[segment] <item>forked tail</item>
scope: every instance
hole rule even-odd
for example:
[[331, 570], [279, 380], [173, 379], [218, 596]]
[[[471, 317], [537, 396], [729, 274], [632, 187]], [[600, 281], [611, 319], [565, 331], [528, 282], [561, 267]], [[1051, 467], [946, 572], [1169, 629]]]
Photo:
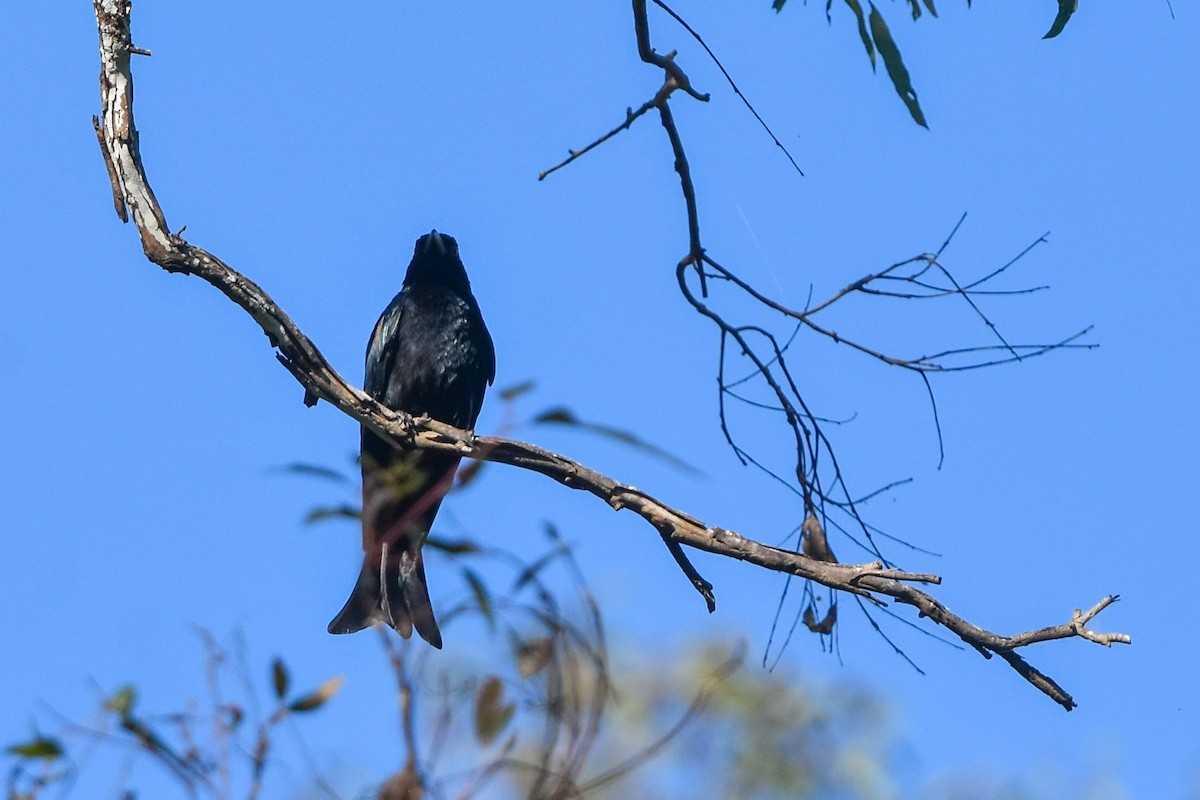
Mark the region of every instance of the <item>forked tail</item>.
[[432, 607], [419, 548], [389, 551], [385, 543], [382, 552], [374, 554], [368, 553], [353, 591], [340, 612], [329, 624], [328, 631], [333, 634], [354, 633], [378, 622], [383, 622], [391, 626], [404, 638], [409, 638], [414, 628], [421, 637], [436, 648], [442, 648], [442, 639]]

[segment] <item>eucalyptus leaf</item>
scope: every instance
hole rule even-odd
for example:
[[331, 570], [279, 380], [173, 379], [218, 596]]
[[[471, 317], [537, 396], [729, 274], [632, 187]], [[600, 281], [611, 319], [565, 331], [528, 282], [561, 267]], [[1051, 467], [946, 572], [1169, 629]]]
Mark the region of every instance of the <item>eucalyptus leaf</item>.
[[871, 2], [869, 19], [871, 32], [875, 46], [883, 60], [889, 76], [897, 93], [908, 109], [915, 122], [923, 127], [928, 127], [916, 94], [898, 48], [883, 17]]
[[1050, 29], [1043, 38], [1046, 39], [1057, 37], [1062, 31], [1071, 17], [1077, 9], [1078, 5], [1078, 0], [1058, 0], [1059, 9]]
[[322, 706], [340, 690], [344, 680], [343, 676], [335, 676], [325, 681], [315, 691], [303, 696], [289, 705], [288, 710], [294, 713], [304, 713], [312, 711]]
[[11, 746], [6, 749], [8, 753], [26, 758], [33, 758], [53, 760], [61, 756], [64, 751], [60, 742], [54, 738], [40, 735], [29, 741]]
[[273, 688], [277, 699], [281, 700], [286, 696], [290, 683], [288, 670], [283, 662], [280, 658], [275, 658], [271, 664]]
[[871, 63], [872, 69], [874, 72], [876, 68], [875, 48], [872, 42], [862, 7], [859, 0], [845, 0], [846, 4], [850, 7], [856, 17], [857, 25], [860, 37]]

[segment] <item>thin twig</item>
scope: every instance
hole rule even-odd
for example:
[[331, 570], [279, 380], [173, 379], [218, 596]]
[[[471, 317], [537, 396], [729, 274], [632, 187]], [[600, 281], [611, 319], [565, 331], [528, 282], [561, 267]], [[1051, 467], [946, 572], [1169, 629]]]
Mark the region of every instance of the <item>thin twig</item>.
[[701, 46], [721, 72], [734, 92], [754, 117], [776, 146], [782, 151], [797, 173], [803, 176], [803, 172], [788, 149], [778, 138], [735, 82], [720, 60], [706, 42], [692, 26], [676, 12], [661, 0], [652, 1], [662, 9], [684, 28]]
[[627, 108], [624, 122], [602, 135], [592, 142], [578, 150], [570, 150], [567, 158], [555, 165], [540, 172], [538, 176], [539, 181], [543, 180], [549, 175], [566, 166], [622, 131], [630, 128], [635, 121], [657, 105], [659, 101], [657, 94], [656, 97], [646, 102], [635, 111], [631, 108]]

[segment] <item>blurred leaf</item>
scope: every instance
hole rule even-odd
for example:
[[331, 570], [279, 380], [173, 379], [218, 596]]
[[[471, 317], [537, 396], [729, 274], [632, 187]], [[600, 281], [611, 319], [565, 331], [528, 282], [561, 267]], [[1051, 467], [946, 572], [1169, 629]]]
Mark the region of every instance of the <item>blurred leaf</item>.
[[646, 442], [630, 432], [609, 426], [581, 421], [566, 407], [556, 407], [545, 411], [533, 420], [536, 424], [559, 424], [576, 428], [614, 440], [659, 459], [682, 471], [700, 475], [700, 471], [686, 462], [661, 448]]
[[925, 8], [934, 17], [938, 17], [937, 12], [934, 4], [934, 0], [908, 0], [911, 8], [912, 20], [918, 20], [922, 14], [922, 1]]
[[884, 19], [872, 2], [870, 5], [870, 28], [876, 49], [884, 60], [885, 66], [897, 93], [905, 104], [915, 122], [923, 127], [928, 127], [906, 68], [903, 63], [899, 50]]
[[806, 556], [815, 560], [831, 563], [837, 563], [837, 559], [832, 552], [825, 533], [814, 513], [810, 511], [801, 527], [802, 553]]
[[876, 68], [875, 50], [867, 27], [867, 23], [859, 0], [844, 0], [854, 13], [856, 17], [859, 35], [869, 57], [873, 72]]
[[836, 606], [831, 606], [823, 619], [819, 623], [816, 619], [816, 610], [814, 605], [810, 603], [803, 613], [803, 619], [804, 623], [809, 630], [814, 633], [824, 635], [829, 635], [832, 631], [836, 622], [837, 612]]
[[61, 744], [57, 739], [38, 735], [30, 741], [10, 746], [6, 749], [8, 753], [26, 758], [35, 758], [53, 760], [63, 755], [64, 750]]
[[511, 401], [533, 390], [536, 386], [536, 382], [532, 380], [528, 380], [512, 386], [506, 387], [500, 391], [500, 396], [503, 401]]
[[452, 540], [434, 536], [428, 536], [424, 546], [432, 548], [453, 555], [477, 553], [481, 549], [478, 544], [473, 541], [468, 539]]
[[414, 763], [409, 763], [402, 770], [395, 773], [382, 785], [375, 796], [375, 800], [421, 800], [424, 796], [424, 789]]
[[345, 679], [341, 676], [336, 676], [327, 680], [315, 691], [296, 700], [288, 706], [288, 710], [294, 713], [305, 713], [316, 709], [323, 705], [339, 691]]
[[289, 686], [289, 675], [286, 667], [280, 658], [276, 657], [273, 661], [271, 665], [273, 686], [276, 698], [282, 700], [286, 696]]
[[349, 482], [349, 478], [341, 472], [331, 468], [318, 465], [302, 463], [297, 462], [278, 467], [278, 471], [292, 474], [318, 478], [320, 479], [343, 483]]
[[123, 715], [119, 726], [137, 739], [139, 743], [148, 751], [156, 754], [163, 753], [169, 758], [173, 758], [178, 761], [182, 761], [166, 743], [145, 723], [129, 715]]
[[559, 423], [571, 425], [575, 425], [579, 424], [573, 414], [568, 410], [564, 408], [555, 408], [545, 411], [533, 420], [536, 423]]
[[777, 13], [781, 11], [788, 0], [773, 0], [772, 7]]
[[331, 519], [346, 519], [359, 520], [361, 516], [360, 509], [356, 507], [347, 505], [335, 506], [315, 507], [304, 518], [304, 524], [312, 524]]
[[1070, 18], [1077, 10], [1078, 0], [1058, 0], [1058, 4], [1059, 8], [1055, 19], [1050, 29], [1043, 38], [1046, 39], [1053, 38], [1059, 35], [1065, 27]]
[[481, 744], [487, 745], [504, 729], [511, 719], [515, 711], [515, 705], [511, 703], [504, 704], [504, 685], [498, 677], [492, 676], [484, 681], [476, 694], [475, 713], [475, 731], [477, 739]]
[[490, 592], [477, 573], [469, 568], [464, 567], [463, 572], [464, 577], [471, 589], [480, 610], [493, 631], [495, 628], [495, 620]]
[[122, 717], [127, 717], [130, 713], [136, 701], [137, 694], [136, 689], [133, 685], [125, 685], [105, 701], [103, 709], [111, 711]]
[[552, 660], [554, 653], [554, 639], [550, 636], [529, 640], [518, 640], [516, 648], [516, 661], [519, 675], [524, 679], [535, 675], [547, 666]]
[[456, 476], [457, 488], [464, 488], [477, 479], [478, 476], [487, 462], [483, 461], [475, 460], [470, 462], [458, 471]]
[[562, 556], [562, 549], [556, 549], [547, 553], [526, 567], [518, 576], [513, 586], [514, 590], [519, 589], [535, 579], [538, 573], [553, 561]]
[[240, 725], [244, 718], [244, 711], [240, 706], [230, 703], [220, 706], [228, 715], [227, 727], [231, 730], [236, 730]]

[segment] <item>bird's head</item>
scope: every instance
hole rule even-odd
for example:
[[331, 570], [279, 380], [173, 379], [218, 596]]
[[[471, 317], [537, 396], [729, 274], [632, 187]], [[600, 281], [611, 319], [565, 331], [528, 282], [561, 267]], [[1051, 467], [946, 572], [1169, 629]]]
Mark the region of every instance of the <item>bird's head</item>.
[[429, 234], [422, 235], [416, 242], [414, 255], [436, 256], [443, 255], [458, 256], [458, 248], [456, 240], [447, 234], [442, 234], [433, 229]]
[[415, 244], [413, 258], [408, 268], [404, 282], [406, 286], [418, 283], [438, 283], [469, 292], [469, 283], [465, 269], [461, 261], [456, 240], [451, 236], [434, 230], [418, 238]]

